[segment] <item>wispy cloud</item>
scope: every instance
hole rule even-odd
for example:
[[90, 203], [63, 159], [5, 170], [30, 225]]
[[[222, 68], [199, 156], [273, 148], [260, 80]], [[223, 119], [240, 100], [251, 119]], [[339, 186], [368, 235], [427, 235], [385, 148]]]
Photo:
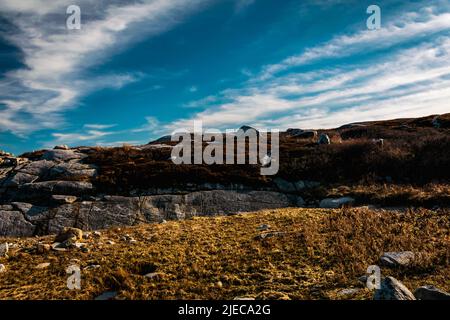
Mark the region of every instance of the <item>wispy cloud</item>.
[[[260, 75], [251, 78], [243, 88], [226, 90], [217, 96], [209, 96], [198, 101], [191, 102], [189, 106], [198, 106], [204, 103], [213, 103], [208, 108], [187, 118], [178, 120], [165, 126], [169, 132], [178, 128], [188, 128], [192, 126], [192, 120], [202, 120], [205, 127], [228, 128], [239, 126], [243, 122], [255, 126], [284, 128], [297, 126], [308, 127], [332, 127], [351, 122], [386, 118], [419, 116], [428, 114], [449, 112], [450, 90], [450, 39], [450, 13], [434, 14], [432, 8], [427, 8], [420, 21], [415, 21], [417, 14], [413, 12], [407, 13], [401, 21], [410, 21], [398, 27], [388, 23], [387, 30], [369, 33], [357, 31], [354, 35], [339, 36], [330, 43], [323, 44], [269, 67], [264, 68]], [[370, 43], [370, 39], [387, 46], [401, 43], [408, 44], [407, 49], [397, 48], [379, 56], [374, 56], [358, 64], [340, 64], [335, 60], [344, 55], [352, 55]], [[299, 73], [295, 68], [300, 64], [330, 58], [334, 58], [334, 68], [323, 68], [319, 63], [313, 71]], [[414, 38], [415, 35], [435, 33], [433, 37]], [[286, 72], [278, 74], [282, 70]]]
[[[45, 128], [58, 128], [65, 122], [61, 112], [76, 107], [78, 100], [89, 92], [103, 88], [119, 88], [140, 78], [141, 74], [112, 74], [93, 77], [89, 72], [89, 67], [102, 62], [106, 56], [113, 54], [124, 42], [137, 40], [141, 37], [159, 34], [179, 23], [186, 15], [200, 7], [207, 0], [150, 0], [137, 2], [113, 1], [109, 3], [90, 0], [79, 0], [78, 4], [82, 11], [82, 29], [68, 31], [65, 26], [66, 8], [72, 1], [45, 1], [39, 0], [23, 1], [3, 0], [1, 16], [13, 26], [6, 30], [1, 31], [0, 36], [21, 50], [25, 67], [17, 70], [9, 71], [0, 81], [0, 130], [6, 130], [21, 135]], [[100, 14], [88, 14], [90, 9], [95, 8]]]
[[296, 66], [300, 66], [306, 64], [325, 59], [343, 57], [388, 48], [406, 41], [422, 39], [437, 33], [450, 30], [450, 12], [433, 13], [433, 7], [425, 7], [420, 13], [412, 12], [403, 15], [384, 25], [382, 29], [376, 31], [370, 30], [364, 30], [348, 35], [340, 35], [327, 42], [317, 46], [309, 48], [300, 54], [288, 57], [279, 63], [265, 66], [257, 79], [264, 80], [280, 72]]

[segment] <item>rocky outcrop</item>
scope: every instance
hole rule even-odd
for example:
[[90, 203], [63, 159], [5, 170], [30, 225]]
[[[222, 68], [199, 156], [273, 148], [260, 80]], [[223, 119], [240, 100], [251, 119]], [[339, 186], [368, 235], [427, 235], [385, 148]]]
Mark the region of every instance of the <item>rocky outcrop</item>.
[[[146, 190], [132, 190], [127, 196], [105, 195], [99, 194], [92, 183], [97, 175], [98, 168], [83, 161], [93, 149], [85, 148], [71, 149], [65, 146], [59, 146], [54, 149], [33, 153], [30, 159], [0, 164], [0, 236], [27, 236], [59, 233], [63, 228], [74, 227], [86, 230], [93, 230], [111, 227], [132, 225], [143, 222], [160, 222], [171, 219], [183, 219], [195, 216], [226, 215], [271, 208], [294, 206], [302, 206], [305, 201], [295, 193], [300, 189], [308, 187], [311, 183], [300, 181], [295, 184], [278, 178], [275, 184], [280, 192], [269, 190], [251, 190], [242, 185], [225, 185], [211, 183], [197, 184], [188, 184], [182, 189], [171, 187], [163, 189], [157, 188]], [[8, 154], [3, 157], [17, 159]]]
[[144, 222], [160, 222], [171, 219], [183, 219], [195, 216], [230, 215], [241, 212], [254, 211], [269, 208], [296, 206], [299, 200], [297, 196], [289, 196], [278, 192], [258, 191], [244, 191], [240, 192], [223, 190], [193, 192], [183, 195], [159, 195], [135, 197], [106, 196], [90, 201], [75, 202], [52, 207], [44, 207], [22, 202], [15, 202], [10, 205], [0, 207], [0, 236], [30, 236], [38, 234], [53, 234], [58, 233], [65, 227], [74, 227], [86, 230], [102, 229], [115, 226], [133, 225]]

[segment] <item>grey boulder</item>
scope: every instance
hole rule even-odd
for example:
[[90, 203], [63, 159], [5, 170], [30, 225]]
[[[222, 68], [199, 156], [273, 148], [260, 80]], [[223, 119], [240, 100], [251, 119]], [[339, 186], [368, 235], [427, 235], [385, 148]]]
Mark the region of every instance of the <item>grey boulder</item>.
[[450, 300], [450, 293], [448, 293], [433, 286], [429, 285], [425, 285], [415, 290], [414, 295], [418, 300]]
[[374, 296], [374, 300], [416, 300], [415, 296], [411, 292], [407, 287], [395, 278], [389, 276], [382, 280], [380, 289], [376, 289]]
[[415, 257], [414, 253], [410, 251], [405, 251], [401, 252], [384, 252], [380, 259], [380, 264], [384, 266], [391, 267], [405, 267], [409, 265], [414, 261]]
[[345, 206], [349, 206], [353, 204], [355, 200], [353, 198], [349, 197], [344, 197], [340, 198], [327, 198], [322, 200], [319, 204], [320, 208], [340, 208]]

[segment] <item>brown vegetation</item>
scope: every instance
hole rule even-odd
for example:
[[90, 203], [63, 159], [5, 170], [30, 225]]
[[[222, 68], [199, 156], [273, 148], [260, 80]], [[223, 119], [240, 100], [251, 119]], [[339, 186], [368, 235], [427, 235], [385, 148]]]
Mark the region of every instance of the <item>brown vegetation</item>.
[[[450, 215], [448, 210], [437, 211], [419, 210], [402, 212], [394, 211], [374, 211], [363, 209], [328, 210], [310, 209], [279, 209], [226, 217], [201, 218], [102, 231], [101, 238], [91, 237], [85, 241], [91, 250], [87, 254], [75, 248], [65, 252], [36, 253], [35, 246], [38, 241], [51, 243], [52, 237], [7, 240], [18, 245], [17, 249], [11, 249], [9, 258], [0, 258], [8, 270], [0, 276], [0, 299], [92, 299], [106, 291], [117, 291], [119, 299], [232, 299], [236, 297], [251, 297], [263, 299], [368, 299], [373, 295], [357, 278], [365, 274], [367, 267], [376, 263], [384, 251], [412, 250], [418, 258], [411, 266], [399, 269], [382, 268], [382, 275], [393, 275], [412, 290], [428, 283], [450, 292]], [[65, 270], [70, 264], [79, 264], [82, 269], [82, 290], [69, 290], [66, 286], [67, 276]], [[360, 289], [356, 294], [349, 296], [338, 295], [339, 290], [351, 287]], [[135, 244], [122, 240], [124, 233], [138, 240]], [[47, 269], [33, 269], [36, 264], [51, 262]], [[271, 226], [266, 232], [257, 230], [262, 223]], [[274, 231], [274, 236], [260, 239], [259, 235]], [[158, 274], [151, 279], [143, 275], [150, 272]], [[97, 264], [99, 268], [85, 268]], [[115, 244], [107, 244], [110, 239]]]

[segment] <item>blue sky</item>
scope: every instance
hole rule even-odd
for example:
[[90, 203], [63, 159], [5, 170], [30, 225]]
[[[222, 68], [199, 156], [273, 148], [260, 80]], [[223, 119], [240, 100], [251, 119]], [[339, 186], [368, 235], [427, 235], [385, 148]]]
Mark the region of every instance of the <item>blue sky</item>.
[[[450, 1], [347, 1], [317, 0], [313, 1], [225, 0], [150, 0], [146, 1], [98, 0], [0, 0], [0, 149], [18, 153], [58, 145], [101, 145], [142, 144], [177, 129], [193, 127], [193, 120], [202, 120], [204, 128], [227, 129], [247, 124], [262, 128], [329, 128], [356, 121], [419, 116], [450, 112]], [[82, 30], [66, 30], [66, 8], [72, 3], [81, 8]], [[372, 3], [381, 7], [382, 24], [380, 30], [368, 30], [366, 9]]]

